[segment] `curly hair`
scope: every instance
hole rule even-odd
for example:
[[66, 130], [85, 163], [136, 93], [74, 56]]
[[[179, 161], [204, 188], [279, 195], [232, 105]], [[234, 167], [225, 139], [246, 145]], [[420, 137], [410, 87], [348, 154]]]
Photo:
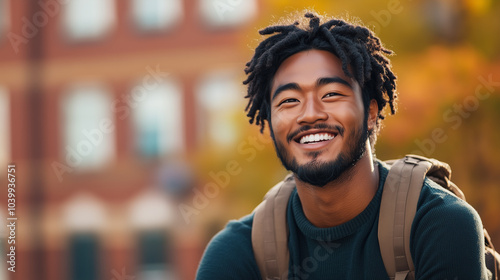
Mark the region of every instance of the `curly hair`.
[[246, 65], [245, 72], [248, 76], [243, 83], [248, 86], [246, 98], [250, 100], [245, 108], [250, 124], [260, 125], [262, 133], [265, 127], [265, 121], [270, 122], [270, 92], [273, 79], [276, 72], [283, 61], [290, 56], [299, 52], [313, 49], [329, 51], [341, 59], [343, 72], [358, 82], [362, 90], [364, 110], [366, 115], [368, 111], [370, 100], [375, 99], [378, 105], [378, 111], [375, 132], [370, 131], [370, 142], [373, 147], [380, 128], [380, 120], [385, 118], [382, 112], [388, 102], [391, 114], [396, 113], [395, 100], [397, 96], [396, 87], [396, 76], [391, 70], [391, 65], [387, 56], [394, 53], [383, 47], [378, 37], [368, 29], [359, 25], [354, 25], [340, 19], [332, 19], [320, 25], [321, 18], [311, 12], [307, 12], [301, 22], [296, 21], [291, 24], [277, 25], [270, 26], [259, 31], [260, 35], [272, 35], [263, 40], [257, 47], [253, 57]]

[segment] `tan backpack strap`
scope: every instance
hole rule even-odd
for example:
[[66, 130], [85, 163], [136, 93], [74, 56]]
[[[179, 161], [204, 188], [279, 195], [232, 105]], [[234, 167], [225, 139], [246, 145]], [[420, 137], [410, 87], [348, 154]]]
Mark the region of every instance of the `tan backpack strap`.
[[390, 279], [400, 280], [409, 279], [414, 279], [414, 266], [410, 251], [410, 237], [411, 227], [416, 211], [418, 201], [425, 176], [433, 164], [426, 159], [420, 157], [406, 156], [405, 158], [395, 161], [389, 171], [383, 190], [379, 218], [378, 235], [380, 250], [385, 267]]
[[290, 195], [295, 187], [295, 183], [292, 175], [288, 175], [285, 180], [273, 187], [266, 195], [263, 202], [255, 208], [252, 229], [252, 244], [255, 258], [263, 279], [271, 279], [275, 280], [288, 278], [289, 259], [288, 242], [288, 229], [286, 217], [287, 207]]

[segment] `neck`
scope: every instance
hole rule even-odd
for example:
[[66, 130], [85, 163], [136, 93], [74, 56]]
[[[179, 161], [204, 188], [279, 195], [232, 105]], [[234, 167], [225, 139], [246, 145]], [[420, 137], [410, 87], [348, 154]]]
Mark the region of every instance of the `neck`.
[[378, 168], [374, 167], [372, 154], [370, 148], [368, 147], [364, 156], [349, 170], [349, 174], [343, 174], [337, 179], [322, 187], [313, 186], [296, 178], [297, 191], [302, 204], [304, 213], [307, 218], [314, 226], [322, 228], [337, 226], [346, 222], [352, 219], [361, 213], [368, 205], [373, 198], [378, 189], [379, 179]]

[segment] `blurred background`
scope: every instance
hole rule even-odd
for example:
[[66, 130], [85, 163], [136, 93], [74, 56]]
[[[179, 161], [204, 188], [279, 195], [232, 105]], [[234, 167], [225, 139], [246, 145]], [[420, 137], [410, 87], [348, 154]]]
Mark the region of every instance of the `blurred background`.
[[[376, 147], [379, 159], [398, 158], [410, 152], [447, 161], [453, 169], [452, 178], [464, 191], [468, 201], [480, 214], [496, 245], [500, 243], [500, 0], [389, 0], [385, 1], [191, 0], [0, 0], [0, 161], [2, 189], [0, 193], [0, 220], [8, 225], [7, 165], [15, 165], [16, 185], [15, 273], [6, 270], [12, 265], [5, 261], [0, 262], [0, 279], [77, 280], [194, 279], [197, 266], [207, 243], [228, 221], [250, 213], [270, 187], [283, 178], [286, 173], [276, 158], [267, 130], [261, 135], [258, 127], [249, 125], [245, 113], [244, 65], [250, 58], [260, 39], [257, 31], [296, 9], [314, 8], [321, 13], [348, 18], [355, 17], [375, 31], [387, 48], [394, 50], [393, 67], [398, 76], [399, 108], [397, 115], [387, 117]], [[0, 254], [7, 260], [13, 234], [6, 225], [0, 228]]]

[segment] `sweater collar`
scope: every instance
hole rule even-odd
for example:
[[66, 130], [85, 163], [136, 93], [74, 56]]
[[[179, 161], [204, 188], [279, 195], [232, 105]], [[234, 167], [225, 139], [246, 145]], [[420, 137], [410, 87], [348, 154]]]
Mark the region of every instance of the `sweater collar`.
[[291, 211], [289, 206], [289, 222], [294, 223], [306, 237], [320, 241], [331, 241], [340, 239], [351, 235], [364, 226], [374, 222], [376, 220], [374, 216], [378, 215], [380, 204], [383, 186], [389, 170], [377, 159], [376, 163], [379, 169], [379, 184], [377, 192], [366, 208], [359, 214], [351, 220], [338, 226], [327, 228], [319, 228], [310, 223], [308, 219], [305, 217], [300, 200], [296, 190], [293, 191], [290, 199]]

